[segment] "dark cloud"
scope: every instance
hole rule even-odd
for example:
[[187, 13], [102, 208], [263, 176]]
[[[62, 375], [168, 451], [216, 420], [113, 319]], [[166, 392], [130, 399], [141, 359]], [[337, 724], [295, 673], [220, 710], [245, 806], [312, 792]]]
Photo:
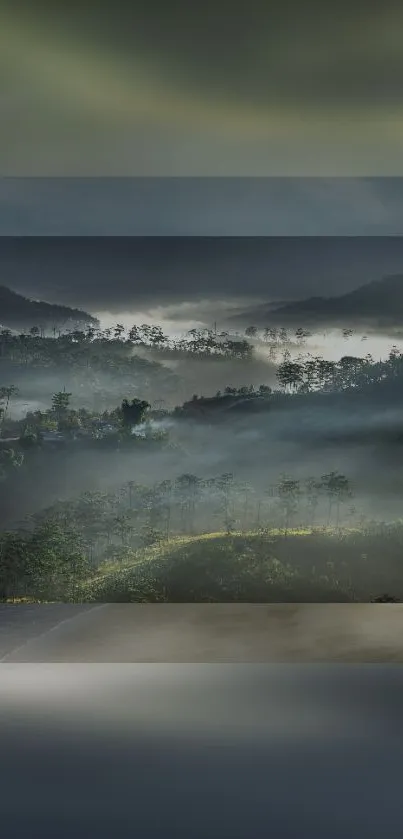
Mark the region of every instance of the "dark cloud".
[[389, 0], [376, 8], [357, 0], [349, 3], [289, 2], [268, 3], [264, 0], [191, 3], [187, 0], [127, 3], [46, 4], [3, 2], [0, 17], [0, 69], [2, 73], [2, 132], [0, 138], [1, 171], [5, 174], [178, 175], [346, 174], [360, 175], [401, 173], [403, 51], [400, 36], [403, 20], [403, 9]]
[[261, 298], [265, 300], [301, 297], [317, 294], [339, 294], [387, 274], [403, 272], [403, 237], [350, 237], [194, 238], [190, 237], [136, 238], [36, 237], [0, 239], [0, 273], [3, 284], [28, 295], [98, 311], [121, 312], [145, 305], [154, 307], [200, 299]]
[[[118, 52], [132, 62], [136, 53], [147, 59], [151, 71], [168, 77], [177, 87], [214, 98], [268, 105], [274, 102], [317, 103], [324, 107], [339, 102], [375, 105], [400, 104], [402, 100], [401, 77], [403, 62], [398, 29], [403, 22], [403, 10], [389, 0], [375, 8], [361, 0], [334, 3], [312, 0], [302, 3], [297, 0], [269, 3], [265, 0], [206, 0], [202, 3], [190, 3], [186, 0], [156, 0], [132, 4], [101, 2], [83, 4], [81, 8], [60, 4], [56, 15], [53, 3], [50, 22], [67, 37], [97, 44], [103, 51]], [[49, 4], [43, 3], [25, 10], [38, 21], [38, 8], [49, 17]]]

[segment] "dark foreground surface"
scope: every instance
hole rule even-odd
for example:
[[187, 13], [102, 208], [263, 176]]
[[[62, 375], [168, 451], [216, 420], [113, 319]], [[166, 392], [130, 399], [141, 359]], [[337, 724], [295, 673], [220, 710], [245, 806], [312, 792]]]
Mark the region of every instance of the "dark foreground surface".
[[143, 839], [265, 839], [272, 836], [278, 839], [376, 839], [402, 836], [401, 773], [403, 758], [403, 667], [392, 665], [174, 665], [2, 664], [0, 682], [0, 731], [2, 747], [0, 770], [2, 836], [17, 838], [66, 839], [82, 836], [104, 839], [139, 836]]
[[109, 604], [94, 606], [74, 606], [62, 605], [14, 606], [0, 606], [0, 654], [2, 662], [180, 663], [249, 662], [348, 662], [354, 663], [403, 662], [403, 604], [315, 604], [311, 605], [179, 604]]

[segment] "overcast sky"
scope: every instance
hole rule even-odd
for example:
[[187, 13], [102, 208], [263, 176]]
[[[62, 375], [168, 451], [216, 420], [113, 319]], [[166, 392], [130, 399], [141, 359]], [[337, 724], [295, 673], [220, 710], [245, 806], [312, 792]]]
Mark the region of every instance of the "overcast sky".
[[154, 236], [165, 235], [191, 236], [298, 235], [386, 235], [401, 234], [403, 230], [403, 178], [140, 178], [0, 178], [0, 235], [100, 235], [105, 236], [128, 235]]
[[203, 4], [181, 0], [137, 0], [136, 4], [88, 0], [83, 4], [2, 0], [0, 15], [1, 96], [0, 174], [26, 175], [338, 175], [403, 174], [402, 45], [403, 6], [392, 0], [372, 4], [361, 0], [304, 0], [247, 0], [204, 0]]
[[[282, 299], [343, 292], [386, 273], [403, 272], [402, 247], [398, 239], [383, 239], [384, 234], [400, 234], [403, 206], [402, 103], [403, 51], [401, 45], [403, 7], [388, 0], [376, 6], [360, 0], [345, 2], [241, 0], [206, 0], [201, 4], [182, 0], [139, 0], [134, 4], [88, 0], [82, 4], [3, 0], [0, 12], [0, 175], [7, 176], [0, 180], [0, 236], [33, 236], [37, 241], [2, 240], [0, 247], [1, 283], [43, 299], [117, 312], [141, 304], [174, 306], [198, 299], [249, 297]], [[310, 240], [245, 240], [239, 236], [313, 236]], [[113, 241], [116, 236], [170, 236], [170, 240]], [[351, 239], [324, 241], [316, 237], [346, 235]], [[197, 240], [183, 237], [224, 236], [239, 238]], [[40, 237], [84, 237], [64, 241]], [[87, 235], [111, 238], [84, 240]]]

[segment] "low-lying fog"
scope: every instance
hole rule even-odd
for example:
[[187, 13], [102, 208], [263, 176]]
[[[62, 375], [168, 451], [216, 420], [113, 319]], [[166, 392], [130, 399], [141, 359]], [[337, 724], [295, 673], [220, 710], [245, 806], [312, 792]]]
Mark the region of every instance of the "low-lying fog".
[[[261, 384], [277, 387], [276, 373], [277, 365], [282, 359], [282, 349], [278, 349], [274, 358], [269, 356], [269, 345], [262, 340], [252, 340], [255, 356], [252, 363], [239, 361], [235, 365], [233, 361], [196, 358], [158, 359], [167, 369], [178, 375], [178, 388], [171, 401], [164, 401], [172, 407], [192, 397], [195, 392], [204, 396], [211, 396], [228, 386], [235, 387], [250, 385], [257, 387]], [[341, 329], [311, 334], [302, 347], [292, 342], [288, 347], [291, 357], [312, 354], [335, 362], [345, 355], [360, 357], [370, 354], [376, 360], [386, 358], [393, 345], [403, 352], [403, 335], [379, 335], [358, 331], [345, 338]], [[224, 319], [214, 324], [193, 320], [173, 321], [169, 319], [156, 319], [156, 312], [137, 312], [132, 315], [125, 315], [101, 317], [101, 329], [108, 329], [119, 323], [129, 329], [135, 323], [158, 323], [169, 338], [177, 340], [185, 336], [190, 329], [215, 328], [219, 331], [230, 328]], [[37, 380], [31, 380], [28, 386], [10, 402], [9, 414], [16, 419], [22, 419], [28, 412], [48, 409], [51, 395], [63, 386], [63, 382], [56, 380], [50, 384], [48, 377], [39, 376]], [[91, 404], [90, 394], [87, 389], [85, 394], [72, 394], [72, 407]], [[150, 350], [137, 348], [132, 353], [145, 358], [151, 358]], [[237, 337], [245, 337], [244, 332], [232, 330], [230, 334]]]
[[[124, 311], [119, 313], [97, 312], [96, 316], [100, 321], [101, 329], [113, 328], [117, 322], [129, 330], [133, 324], [152, 323], [160, 325], [165, 334], [174, 339], [182, 337], [191, 329], [227, 330], [233, 335], [244, 336], [244, 329], [253, 324], [246, 320], [243, 326], [238, 324], [234, 327], [231, 316], [251, 307], [264, 303], [267, 309], [267, 301], [255, 297], [246, 299], [219, 300], [215, 301], [183, 302], [176, 305], [152, 307], [130, 312]], [[392, 344], [403, 349], [403, 331], [391, 330], [389, 334], [366, 331], [359, 327], [348, 338], [344, 337], [342, 329], [331, 329], [314, 332], [306, 341], [303, 347], [304, 351], [322, 355], [325, 359], [336, 360], [346, 354], [360, 356], [370, 353], [376, 358], [387, 356]], [[265, 345], [257, 349], [264, 358]], [[290, 327], [290, 335], [295, 331]]]
[[[205, 422], [169, 420], [167, 431], [175, 448], [168, 451], [138, 452], [122, 456], [112, 452], [82, 452], [73, 454], [60, 468], [41, 466], [40, 489], [38, 493], [38, 476], [28, 482], [20, 497], [7, 499], [8, 517], [17, 508], [19, 517], [59, 498], [65, 498], [88, 489], [106, 489], [131, 480], [150, 484], [185, 473], [206, 477], [230, 472], [240, 479], [249, 481], [261, 491], [273, 484], [282, 473], [303, 479], [336, 470], [346, 475], [352, 483], [361, 508], [369, 516], [390, 519], [401, 515], [401, 494], [403, 486], [396, 449], [389, 451], [365, 444], [359, 438], [362, 429], [403, 426], [403, 414], [398, 407], [372, 405], [355, 408], [352, 414], [343, 409], [294, 408], [289, 411], [276, 410], [272, 413], [231, 415], [214, 427]], [[114, 395], [110, 397], [109, 410], [117, 406], [123, 398], [137, 396], [170, 408], [192, 398], [193, 394], [212, 396], [227, 386], [236, 387], [265, 384], [277, 389], [276, 369], [283, 356], [284, 346], [280, 347], [275, 358], [269, 356], [270, 345], [263, 340], [252, 339], [256, 355], [251, 361], [181, 357], [177, 359], [158, 357], [157, 361], [177, 376], [171, 395], [160, 398], [159, 385], [152, 392], [138, 382], [131, 393], [125, 382], [119, 390], [119, 373], [114, 378]], [[336, 361], [345, 355], [362, 357], [370, 353], [375, 360], [386, 358], [393, 344], [403, 351], [403, 336], [366, 334], [357, 330], [348, 336], [340, 329], [311, 335], [301, 347], [295, 341], [287, 346], [292, 356], [312, 354]], [[100, 316], [102, 329], [121, 323], [125, 327], [145, 323], [158, 324], [170, 338], [182, 337], [189, 329], [215, 328], [218, 332], [231, 329], [223, 304], [216, 304], [216, 323], [205, 320], [206, 305], [200, 305], [199, 320], [194, 305], [182, 304], [182, 316], [173, 318], [173, 306], [170, 311], [158, 310]], [[52, 393], [63, 389], [64, 382], [41, 372], [37, 381], [31, 379], [10, 402], [9, 414], [18, 420], [28, 412], [50, 408]], [[72, 392], [71, 407], [92, 406], [93, 394], [89, 382], [78, 392]], [[358, 440], [349, 443], [327, 440], [327, 434], [349, 431], [358, 435]], [[134, 353], [151, 359], [153, 350], [135, 348]], [[244, 330], [238, 328], [238, 335], [245, 337]], [[107, 391], [110, 383], [105, 377], [104, 385]], [[234, 301], [233, 308], [239, 307], [239, 301]]]

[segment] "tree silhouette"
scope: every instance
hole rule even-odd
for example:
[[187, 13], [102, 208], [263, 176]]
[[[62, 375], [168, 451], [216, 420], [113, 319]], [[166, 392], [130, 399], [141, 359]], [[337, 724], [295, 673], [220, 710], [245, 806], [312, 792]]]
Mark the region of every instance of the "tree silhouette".
[[333, 507], [336, 506], [336, 527], [339, 528], [340, 518], [340, 505], [344, 502], [352, 497], [352, 491], [348, 480], [345, 475], [341, 474], [336, 471], [330, 473], [322, 476], [321, 481], [324, 491], [328, 499], [328, 515], [327, 524], [330, 525]]
[[284, 515], [284, 536], [288, 536], [287, 535], [292, 518], [297, 511], [301, 490], [300, 485], [300, 481], [283, 476], [278, 485], [278, 494]]
[[147, 401], [135, 398], [134, 398], [129, 402], [126, 398], [122, 401], [120, 409], [121, 421], [124, 428], [128, 429], [139, 425], [144, 421], [146, 413], [150, 407], [150, 405]]
[[257, 336], [258, 330], [256, 326], [251, 325], [245, 329], [245, 333], [246, 337], [249, 337], [254, 338]]
[[276, 373], [276, 377], [281, 385], [285, 388], [291, 390], [296, 390], [303, 381], [303, 369], [302, 365], [296, 362], [286, 361], [280, 364]]
[[1, 434], [6, 419], [11, 397], [16, 395], [20, 392], [17, 387], [13, 385], [10, 386], [0, 387], [0, 434]]

